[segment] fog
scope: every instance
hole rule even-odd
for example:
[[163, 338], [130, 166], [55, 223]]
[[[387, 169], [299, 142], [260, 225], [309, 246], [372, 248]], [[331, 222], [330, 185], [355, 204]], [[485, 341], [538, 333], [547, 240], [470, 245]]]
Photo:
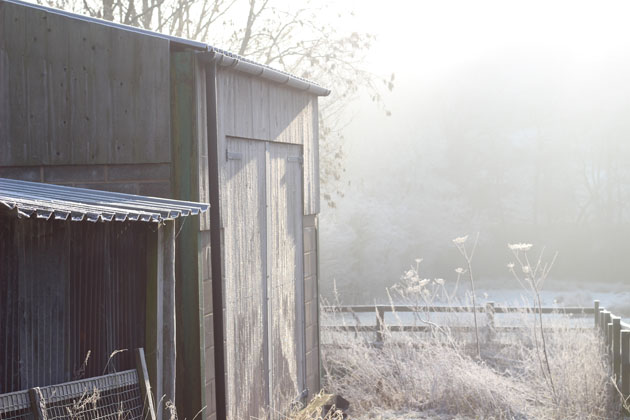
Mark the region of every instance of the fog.
[[324, 208], [321, 217], [321, 289], [329, 297], [334, 279], [345, 301], [367, 303], [385, 299], [384, 288], [395, 283], [416, 258], [422, 258], [421, 271], [426, 277], [455, 278], [454, 269], [464, 263], [451, 240], [458, 236], [479, 234], [479, 245], [473, 263], [479, 281], [485, 290], [518, 288], [510, 279], [506, 264], [513, 260], [506, 244], [517, 242], [534, 243], [533, 255], [545, 248], [549, 261], [557, 250], [558, 257], [546, 287], [586, 301], [604, 292], [617, 293], [616, 301], [629, 301], [627, 271], [630, 229], [630, 28], [623, 20], [628, 11], [624, 3], [524, 2], [517, 7], [499, 2], [467, 2], [407, 3], [394, 1], [391, 6], [410, 7], [405, 15], [383, 12], [372, 3], [357, 3], [357, 18], [378, 35], [379, 42], [369, 56], [376, 72], [397, 74], [394, 92], [385, 95], [385, 105], [393, 113], [390, 117], [364, 97], [351, 107], [346, 129], [344, 197], [335, 198], [335, 208]]

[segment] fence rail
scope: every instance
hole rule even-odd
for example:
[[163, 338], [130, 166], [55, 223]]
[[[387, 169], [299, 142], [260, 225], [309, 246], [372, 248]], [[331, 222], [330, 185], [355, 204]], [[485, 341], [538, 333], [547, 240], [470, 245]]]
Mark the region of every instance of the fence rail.
[[[500, 306], [491, 301], [482, 306], [430, 306], [408, 305], [360, 305], [338, 306], [323, 306], [322, 311], [328, 313], [350, 313], [354, 314], [375, 313], [375, 325], [323, 325], [322, 329], [334, 331], [374, 332], [377, 344], [382, 344], [384, 339], [385, 325], [384, 321], [386, 313], [415, 313], [419, 312], [432, 313], [471, 313], [475, 312], [486, 314], [486, 323], [495, 332], [513, 332], [522, 330], [526, 327], [495, 326], [495, 314], [528, 313], [556, 314], [587, 315], [592, 315], [596, 312], [595, 308], [571, 307], [544, 307], [540, 308], [534, 307], [518, 307]], [[406, 325], [407, 326], [388, 326], [387, 330], [393, 332], [431, 332], [431, 326]], [[448, 327], [451, 332], [467, 332], [474, 331], [474, 326], [461, 326], [459, 327]], [[554, 328], [544, 328], [549, 331]]]

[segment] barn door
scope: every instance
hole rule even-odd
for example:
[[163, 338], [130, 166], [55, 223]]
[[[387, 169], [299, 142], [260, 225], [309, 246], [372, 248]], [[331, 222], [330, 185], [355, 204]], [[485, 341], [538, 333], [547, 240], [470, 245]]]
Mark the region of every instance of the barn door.
[[304, 329], [302, 197], [301, 146], [232, 138], [228, 138], [226, 177], [223, 188], [224, 252], [225, 267], [224, 304], [226, 368], [227, 413], [229, 419], [260, 418], [268, 405], [274, 413], [282, 413], [304, 390]]
[[268, 402], [267, 382], [268, 378], [266, 364], [267, 342], [264, 335], [266, 315], [266, 216], [265, 211], [266, 201], [265, 170], [266, 154], [264, 142], [236, 139], [228, 139], [226, 178], [223, 189], [224, 251], [225, 271], [224, 296], [224, 312], [226, 377], [226, 412], [229, 420], [261, 418], [262, 410]]
[[267, 143], [267, 182], [268, 212], [267, 216], [268, 234], [268, 302], [270, 369], [270, 381], [271, 387], [270, 402], [273, 412], [282, 413], [301, 393], [304, 388], [304, 339], [303, 316], [304, 312], [303, 279], [302, 180], [301, 147], [296, 145], [273, 143]]

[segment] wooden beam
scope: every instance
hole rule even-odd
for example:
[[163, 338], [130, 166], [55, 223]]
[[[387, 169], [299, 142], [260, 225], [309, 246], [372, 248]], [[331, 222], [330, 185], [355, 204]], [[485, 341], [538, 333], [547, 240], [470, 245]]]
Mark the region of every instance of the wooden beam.
[[156, 416], [152, 391], [150, 384], [145, 356], [143, 347], [135, 350], [136, 364], [136, 368], [138, 375], [138, 380], [141, 391], [146, 412], [145, 415], [149, 420], [155, 420]]
[[[179, 354], [179, 376], [177, 385], [178, 401], [177, 407], [179, 417], [191, 419], [205, 406], [212, 406], [211, 402], [205, 402], [206, 388], [206, 381], [212, 378], [205, 378], [205, 358], [203, 312], [203, 287], [200, 266], [200, 216], [182, 218], [177, 228], [176, 285], [178, 312], [177, 326], [179, 331], [177, 346]], [[204, 179], [205, 173], [200, 168], [203, 152], [200, 148], [200, 142], [205, 143], [205, 112], [199, 112], [205, 105], [205, 76], [203, 68], [197, 63], [194, 53], [190, 51], [173, 51], [170, 58], [171, 76], [171, 125], [172, 147], [172, 176], [173, 198], [190, 201], [200, 201], [200, 185], [208, 182]]]
[[175, 224], [173, 220], [167, 220], [164, 225], [160, 227], [158, 237], [158, 250], [161, 255], [163, 282], [163, 316], [162, 320], [163, 360], [163, 383], [164, 403], [170, 402], [175, 404], [176, 365], [176, 322], [175, 299]]
[[157, 404], [157, 418], [161, 420], [162, 410], [161, 398], [163, 394], [162, 378], [163, 374], [162, 365], [163, 350], [162, 347], [162, 326], [161, 328], [163, 300], [160, 298], [163, 294], [162, 256], [158, 247], [159, 237], [161, 234], [161, 230], [158, 226], [157, 232], [149, 231], [147, 243], [147, 280], [146, 303], [146, 348], [147, 368], [150, 380], [153, 385], [154, 397]]

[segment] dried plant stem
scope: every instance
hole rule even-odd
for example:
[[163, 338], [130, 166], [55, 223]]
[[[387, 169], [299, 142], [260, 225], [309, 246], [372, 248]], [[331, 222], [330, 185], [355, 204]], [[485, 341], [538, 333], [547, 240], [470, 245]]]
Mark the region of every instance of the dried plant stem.
[[474, 243], [470, 252], [470, 254], [466, 248], [465, 243], [467, 236], [463, 238], [458, 238], [454, 240], [455, 245], [466, 261], [471, 287], [472, 301], [473, 309], [474, 327], [477, 350], [477, 357], [481, 359], [480, 343], [477, 316], [476, 296], [473, 271], [472, 268], [472, 261], [479, 239], [479, 233], [477, 233]]
[[471, 286], [472, 300], [473, 310], [474, 324], [475, 334], [477, 349], [477, 354], [478, 358], [481, 358], [480, 344], [478, 326], [477, 316], [476, 295], [474, 281], [474, 276], [473, 276], [471, 260], [468, 259], [467, 262]]

